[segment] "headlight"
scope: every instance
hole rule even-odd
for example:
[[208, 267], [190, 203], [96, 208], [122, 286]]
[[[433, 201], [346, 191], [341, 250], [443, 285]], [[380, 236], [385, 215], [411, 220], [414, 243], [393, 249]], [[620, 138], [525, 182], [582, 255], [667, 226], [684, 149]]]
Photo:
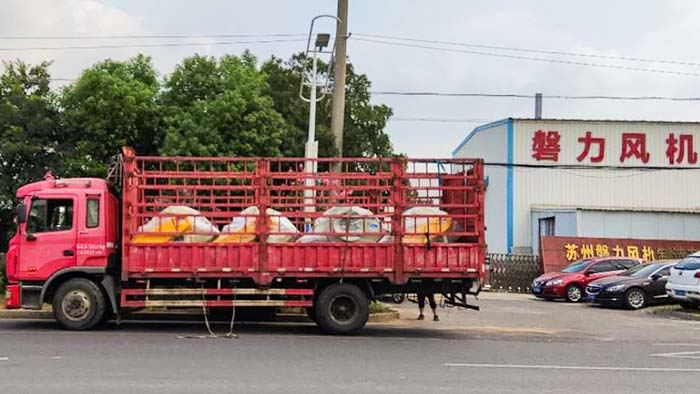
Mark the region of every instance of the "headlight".
[[564, 281], [561, 279], [555, 279], [546, 282], [545, 286], [555, 286], [560, 284]]
[[611, 292], [617, 292], [623, 289], [626, 286], [623, 284], [619, 284], [617, 285], [616, 285], [605, 288], [606, 291]]

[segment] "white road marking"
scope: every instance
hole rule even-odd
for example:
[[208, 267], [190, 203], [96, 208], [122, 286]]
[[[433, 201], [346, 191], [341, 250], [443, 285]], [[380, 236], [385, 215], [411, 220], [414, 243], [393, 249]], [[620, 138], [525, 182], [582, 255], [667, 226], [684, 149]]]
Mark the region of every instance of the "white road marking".
[[689, 346], [700, 347], [700, 343], [653, 343], [652, 346], [682, 346], [687, 347]]
[[7, 361], [10, 359], [7, 357], [0, 357], [0, 361]]
[[676, 352], [666, 353], [652, 354], [649, 356], [654, 357], [675, 358], [692, 359], [700, 359], [700, 351], [688, 351], [684, 352]]
[[595, 371], [610, 371], [653, 372], [696, 372], [700, 373], [700, 369], [682, 368], [666, 368], [632, 367], [615, 367], [593, 366], [552, 365], [536, 365], [514, 364], [472, 364], [450, 363], [445, 363], [444, 367], [483, 368], [512, 369], [531, 369], [554, 370], [572, 370]]
[[63, 358], [60, 356], [51, 356], [53, 357], [49, 357], [54, 360], [59, 360]]

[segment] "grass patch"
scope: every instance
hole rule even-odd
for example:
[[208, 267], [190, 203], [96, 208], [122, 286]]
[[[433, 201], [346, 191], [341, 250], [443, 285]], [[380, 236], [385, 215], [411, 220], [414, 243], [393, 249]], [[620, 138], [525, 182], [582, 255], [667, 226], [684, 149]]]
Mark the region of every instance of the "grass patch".
[[372, 301], [369, 306], [370, 308], [370, 313], [382, 313], [391, 312], [392, 310], [388, 305], [378, 301]]

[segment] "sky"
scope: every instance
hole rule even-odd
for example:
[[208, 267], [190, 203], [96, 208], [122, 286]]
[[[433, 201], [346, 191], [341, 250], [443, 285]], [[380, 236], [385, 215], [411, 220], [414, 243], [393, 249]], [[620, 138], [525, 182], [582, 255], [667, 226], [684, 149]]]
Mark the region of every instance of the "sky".
[[[700, 18], [700, 1], [618, 1], [493, 0], [489, 1], [455, 0], [412, 1], [404, 0], [349, 0], [348, 55], [357, 72], [369, 75], [373, 91], [517, 94], [647, 96], [700, 97], [700, 57], [692, 48], [700, 48], [697, 22]], [[162, 77], [185, 57], [196, 53], [214, 56], [242, 53], [247, 47], [262, 61], [273, 55], [283, 58], [304, 50], [311, 19], [319, 14], [336, 14], [335, 0], [272, 1], [268, 0], [244, 1], [201, 0], [193, 1], [1, 0], [0, 5], [0, 60], [20, 59], [32, 63], [50, 59], [53, 78], [76, 78], [81, 70], [105, 58], [123, 60], [140, 53], [149, 54]], [[395, 149], [412, 157], [446, 157], [475, 126], [506, 117], [533, 117], [535, 100], [528, 98], [444, 97], [396, 96], [373, 94], [372, 102], [389, 105], [395, 113], [387, 128]], [[549, 118], [654, 120], [699, 120], [700, 101], [629, 101], [544, 99], [543, 116]], [[225, 35], [301, 34], [293, 37], [271, 38], [287, 42], [211, 44], [215, 42], [262, 41], [261, 36], [242, 38], [220, 38], [210, 37], [180, 38], [60, 40], [36, 39], [10, 40], [9, 36], [39, 37], [142, 35]], [[46, 47], [159, 44], [163, 43], [198, 43], [194, 46], [50, 50]], [[402, 44], [447, 48], [451, 51], [361, 41], [363, 34], [399, 37]], [[433, 40], [465, 44], [516, 48], [511, 50], [414, 42], [405, 39]], [[318, 31], [334, 33], [334, 24], [329, 20], [317, 24]], [[570, 56], [521, 50], [525, 49], [583, 54], [588, 56]], [[586, 63], [600, 66], [554, 63], [541, 59]], [[657, 62], [622, 60], [609, 57], [653, 59]], [[487, 56], [482, 53], [520, 57]], [[629, 68], [648, 69], [656, 72], [633, 70]]]

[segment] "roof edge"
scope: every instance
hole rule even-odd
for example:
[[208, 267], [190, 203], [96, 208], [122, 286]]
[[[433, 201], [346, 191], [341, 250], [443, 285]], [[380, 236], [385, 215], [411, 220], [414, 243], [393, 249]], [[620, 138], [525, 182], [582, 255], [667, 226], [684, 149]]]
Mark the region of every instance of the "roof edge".
[[509, 117], [488, 123], [477, 127], [472, 130], [458, 145], [452, 152], [453, 158], [457, 154], [459, 150], [463, 148], [474, 135], [481, 131], [500, 126], [507, 123], [514, 119]]

